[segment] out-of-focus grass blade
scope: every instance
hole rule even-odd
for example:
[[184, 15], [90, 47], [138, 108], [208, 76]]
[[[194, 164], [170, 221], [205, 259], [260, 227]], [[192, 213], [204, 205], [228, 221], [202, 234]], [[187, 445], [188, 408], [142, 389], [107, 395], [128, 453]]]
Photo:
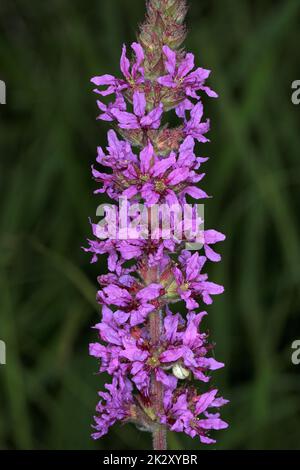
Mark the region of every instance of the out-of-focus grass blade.
[[11, 428], [11, 432], [14, 437], [15, 443], [18, 449], [32, 449], [34, 444], [32, 439], [29, 406], [26, 382], [26, 373], [21, 363], [20, 354], [20, 341], [24, 341], [23, 336], [22, 339], [15, 319], [17, 311], [17, 306], [13, 299], [17, 297], [11, 290], [6, 274], [1, 269], [0, 274], [1, 293], [0, 308], [0, 329], [1, 335], [6, 342], [7, 352], [7, 365], [1, 368], [1, 381], [6, 391], [6, 402], [9, 408], [9, 414], [7, 426]]

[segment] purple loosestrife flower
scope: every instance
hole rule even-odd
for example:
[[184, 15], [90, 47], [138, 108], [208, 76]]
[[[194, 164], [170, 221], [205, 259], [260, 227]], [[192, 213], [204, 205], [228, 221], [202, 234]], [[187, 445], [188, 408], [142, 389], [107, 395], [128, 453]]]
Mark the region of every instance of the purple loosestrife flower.
[[207, 260], [206, 256], [199, 256], [199, 253], [195, 253], [192, 257], [190, 252], [184, 251], [181, 256], [181, 268], [175, 267], [173, 271], [177, 286], [177, 292], [185, 302], [188, 310], [193, 310], [199, 307], [200, 297], [206, 305], [210, 305], [213, 301], [211, 296], [221, 294], [225, 291], [223, 287], [212, 282], [208, 282], [208, 275], [203, 273], [202, 270]]
[[113, 111], [116, 110], [122, 111], [126, 111], [126, 104], [125, 100], [121, 94], [118, 94], [116, 99], [115, 102], [109, 104], [108, 106], [104, 104], [99, 100], [97, 100], [97, 104], [102, 113], [98, 116], [98, 120], [108, 121], [109, 122], [114, 121], [114, 116]]
[[152, 345], [149, 333], [145, 327], [135, 328], [130, 327], [126, 321], [125, 317], [121, 318], [104, 305], [102, 322], [95, 327], [99, 332], [100, 339], [110, 343], [109, 347], [99, 343], [90, 344], [90, 354], [101, 359], [100, 372], [117, 373], [126, 372], [141, 393], [145, 396], [150, 397], [151, 371], [155, 374], [156, 380], [164, 384], [167, 389], [175, 389], [178, 379], [185, 379], [191, 374], [200, 381], [207, 382], [211, 379], [207, 372], [223, 368], [224, 364], [217, 362], [213, 357], [206, 357], [213, 347], [207, 341], [207, 334], [199, 332], [199, 325], [206, 312], [188, 314], [186, 322], [180, 314], [173, 315], [169, 310], [164, 322], [160, 344]]
[[227, 428], [228, 424], [220, 419], [220, 413], [209, 413], [207, 409], [214, 408], [220, 408], [229, 402], [221, 398], [216, 398], [218, 390], [213, 390], [198, 396], [193, 389], [188, 390], [183, 390], [176, 395], [166, 391], [164, 402], [165, 414], [162, 421], [169, 425], [172, 431], [183, 432], [193, 438], [197, 436], [203, 444], [212, 444], [217, 442], [208, 436], [209, 430], [218, 430]]
[[[100, 113], [96, 119], [112, 123], [114, 130], [108, 130], [108, 144], [106, 148], [98, 147], [96, 165], [92, 167], [93, 178], [98, 184], [95, 194], [106, 193], [112, 200], [121, 202], [119, 207], [105, 206], [105, 217], [99, 224], [91, 223], [93, 236], [84, 250], [92, 255], [91, 263], [97, 263], [102, 255], [107, 255], [109, 273], [98, 276], [99, 290], [96, 298], [101, 307], [102, 318], [95, 328], [98, 333], [97, 341], [90, 345], [90, 355], [99, 360], [99, 372], [109, 374], [112, 379], [99, 394], [101, 398], [96, 410], [93, 439], [101, 438], [117, 421], [135, 424], [138, 428], [152, 433], [154, 450], [167, 449], [166, 431], [183, 432], [192, 438], [198, 437], [203, 445], [216, 442], [210, 433], [229, 426], [221, 419], [219, 409], [228, 402], [220, 397], [215, 387], [208, 388], [213, 372], [225, 366], [212, 356], [213, 347], [204, 328], [205, 305], [210, 305], [216, 295], [222, 294], [225, 288], [209, 279], [209, 262], [221, 262], [221, 255], [214, 250], [214, 245], [225, 240], [225, 236], [214, 229], [206, 230], [196, 208], [187, 204], [190, 199], [203, 200], [209, 197], [200, 185], [205, 175], [201, 169], [208, 159], [198, 155], [201, 145], [208, 142], [209, 120], [205, 120], [202, 99], [203, 94], [214, 98], [218, 95], [205, 84], [211, 72], [204, 68], [195, 68], [195, 57], [181, 48], [186, 33], [184, 20], [187, 9], [185, 0], [148, 0], [147, 5], [148, 16], [141, 28], [138, 41], [132, 44], [133, 57], [127, 57], [127, 48], [123, 46], [120, 63], [122, 79], [106, 74], [92, 78], [98, 98], [97, 103]], [[175, 129], [165, 124], [169, 112], [176, 113], [181, 122]], [[188, 249], [187, 242], [201, 244], [201, 251], [192, 254]], [[173, 313], [178, 304], [187, 308], [185, 314]], [[137, 221], [142, 215], [148, 217], [137, 226]], [[113, 97], [108, 104], [102, 99], [109, 96]], [[201, 386], [200, 393], [193, 381], [198, 381]], [[154, 220], [158, 204], [159, 209], [155, 226]], [[169, 228], [165, 223], [169, 219]]]
[[[168, 202], [171, 206], [185, 200], [185, 196], [189, 195], [197, 199], [202, 199], [208, 197], [204, 190], [194, 186], [204, 178], [205, 174], [196, 172], [207, 159], [195, 156], [193, 151], [194, 145], [194, 139], [187, 137], [180, 147], [178, 153], [171, 152], [169, 157], [164, 158], [157, 156], [150, 141], [146, 147], [141, 151], [138, 157], [133, 154], [131, 147], [125, 147], [125, 142], [118, 141], [118, 146], [109, 147], [110, 154], [107, 158], [102, 149], [98, 147], [98, 155], [97, 162], [113, 169], [113, 174], [101, 173], [93, 167], [93, 175], [96, 181], [103, 184], [103, 188], [97, 191], [102, 192], [106, 191], [111, 197], [116, 198], [123, 196], [144, 202], [148, 206], [158, 203]], [[115, 139], [115, 134], [110, 134], [109, 139]]]
[[136, 91], [133, 96], [133, 109], [134, 113], [125, 112], [121, 110], [117, 107], [111, 111], [113, 115], [118, 121], [119, 127], [122, 129], [134, 130], [139, 129], [145, 130], [146, 129], [157, 129], [160, 127], [161, 117], [163, 113], [163, 106], [161, 102], [158, 106], [148, 113], [146, 113], [146, 101], [145, 94], [140, 92]]
[[160, 296], [163, 289], [160, 284], [151, 284], [145, 287], [142, 286], [128, 276], [125, 282], [120, 277], [119, 285], [113, 283], [108, 285], [98, 292], [98, 300], [105, 305], [113, 305], [119, 309], [115, 312], [115, 317], [118, 318], [120, 323], [124, 323], [129, 319], [132, 326], [140, 324], [144, 322], [150, 312], [154, 311], [156, 307], [156, 301]]
[[131, 240], [123, 241], [118, 244], [118, 249], [121, 255], [125, 260], [142, 259], [147, 256], [147, 263], [150, 268], [161, 264], [165, 258], [169, 263], [170, 259], [168, 255], [166, 255], [166, 251], [173, 252], [175, 249], [175, 241], [169, 240], [152, 240], [149, 244], [149, 240]]
[[98, 404], [96, 410], [97, 414], [95, 417], [95, 423], [94, 427], [95, 431], [92, 435], [93, 439], [98, 439], [107, 433], [109, 428], [118, 421], [131, 417], [131, 412], [130, 408], [133, 403], [133, 397], [132, 393], [133, 387], [129, 380], [120, 376], [115, 378], [114, 376], [112, 384], [106, 384], [107, 392], [100, 392], [99, 395], [102, 399]]
[[210, 76], [211, 71], [201, 68], [197, 68], [193, 73], [195, 59], [193, 54], [189, 53], [181, 60], [177, 67], [177, 53], [167, 46], [163, 46], [163, 52], [166, 58], [165, 63], [165, 67], [168, 75], [158, 78], [158, 83], [168, 88], [181, 89], [188, 96], [199, 100], [200, 98], [196, 92], [200, 90], [205, 92], [210, 97], [216, 98], [219, 96], [207, 86], [205, 86], [205, 80]]
[[144, 53], [141, 45], [137, 43], [133, 43], [131, 46], [135, 54], [136, 59], [130, 71], [130, 62], [126, 54], [127, 53], [125, 44], [123, 47], [120, 63], [120, 67], [124, 77], [124, 79], [118, 79], [111, 75], [107, 74], [100, 76], [92, 78], [90, 81], [98, 87], [107, 86], [108, 89], [100, 91], [97, 89], [93, 90], [97, 93], [103, 96], [107, 96], [112, 94], [119, 93], [126, 90], [130, 87], [136, 87], [144, 82], [144, 70], [142, 66], [144, 59]]
[[198, 242], [203, 243], [204, 247], [205, 254], [207, 258], [208, 259], [213, 262], [220, 262], [222, 257], [211, 248], [211, 245], [214, 245], [219, 242], [224, 241], [226, 237], [222, 233], [218, 232], [215, 230], [206, 230], [202, 232], [197, 240]]
[[203, 115], [203, 105], [200, 101], [199, 103], [195, 105], [192, 109], [190, 113], [190, 121], [185, 120], [185, 124], [184, 129], [185, 135], [191, 136], [195, 139], [201, 143], [205, 143], [210, 141], [204, 136], [210, 129], [210, 121], [206, 120], [205, 122], [201, 122]]
[[132, 151], [131, 145], [127, 141], [119, 140], [117, 134], [112, 129], [108, 133], [108, 145], [107, 149], [108, 155], [106, 155], [101, 147], [98, 147], [97, 163], [110, 168], [114, 171], [121, 170], [127, 168], [128, 164], [138, 164], [138, 159]]

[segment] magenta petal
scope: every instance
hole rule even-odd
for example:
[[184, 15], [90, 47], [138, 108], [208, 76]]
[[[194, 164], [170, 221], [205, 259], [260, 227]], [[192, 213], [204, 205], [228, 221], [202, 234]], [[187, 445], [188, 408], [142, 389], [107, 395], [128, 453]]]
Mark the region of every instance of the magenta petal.
[[143, 289], [137, 294], [137, 298], [140, 299], [147, 301], [150, 301], [155, 299], [158, 298], [162, 289], [162, 286], [159, 284], [152, 284]]
[[224, 363], [219, 362], [217, 361], [213, 358], [202, 358], [199, 360], [199, 364], [201, 368], [206, 368], [210, 370], [218, 370], [222, 368], [224, 368]]
[[228, 424], [220, 419], [214, 418], [216, 419], [206, 419], [200, 420], [198, 421], [198, 425], [203, 429], [210, 429], [219, 430], [228, 428]]
[[174, 376], [167, 374], [161, 369], [160, 368], [156, 370], [156, 380], [160, 382], [169, 390], [173, 390], [176, 388], [177, 384], [177, 380]]
[[120, 338], [117, 332], [112, 328], [105, 324], [100, 324], [100, 328], [101, 338], [102, 340], [110, 343], [116, 345], [121, 345], [122, 343]]
[[191, 117], [194, 124], [199, 124], [203, 116], [203, 106], [202, 102], [198, 102], [194, 107], [191, 112]]
[[143, 187], [141, 193], [143, 198], [148, 206], [155, 204], [159, 201], [160, 197], [160, 195], [154, 191], [154, 188], [152, 183], [146, 183]]
[[118, 120], [121, 128], [128, 129], [139, 129], [140, 127], [137, 117], [133, 114], [126, 112], [120, 111], [116, 109], [111, 111], [114, 117]]
[[100, 86], [111, 85], [115, 83], [116, 79], [114, 76], [107, 74], [105, 74], [105, 75], [93, 77], [90, 81], [97, 86]]
[[214, 389], [207, 393], [201, 395], [197, 401], [195, 410], [197, 415], [201, 414], [209, 408], [214, 400], [218, 392], [218, 390]]
[[130, 322], [131, 326], [136, 326], [142, 324], [146, 319], [149, 313], [153, 311], [155, 308], [154, 306], [149, 304], [150, 305], [144, 305], [137, 310], [136, 310], [131, 313]]
[[124, 76], [128, 79], [130, 78], [130, 63], [126, 55], [126, 47], [127, 46], [123, 45], [122, 53], [120, 63], [120, 67], [122, 72]]
[[177, 85], [174, 81], [173, 77], [171, 75], [167, 75], [165, 76], [159, 77], [157, 81], [158, 81], [159, 84], [165, 87], [172, 88], [176, 88], [177, 86]]
[[180, 183], [186, 180], [188, 180], [187, 179], [189, 175], [189, 169], [187, 168], [178, 168], [180, 169], [176, 169], [171, 172], [168, 177], [168, 182], [171, 186], [175, 186]]
[[225, 240], [226, 238], [227, 237], [223, 234], [214, 230], [207, 230], [204, 232], [205, 242], [207, 244], [214, 244]]
[[185, 350], [185, 348], [175, 348], [167, 350], [160, 355], [160, 361], [166, 363], [176, 362], [179, 358], [183, 357]]
[[130, 199], [135, 196], [138, 192], [138, 190], [136, 186], [132, 186], [127, 189], [123, 191], [122, 195], [128, 198], [129, 199]]
[[185, 192], [183, 193], [188, 194], [195, 199], [202, 199], [207, 198], [209, 197], [206, 192], [205, 192], [199, 188], [192, 186], [190, 186], [183, 191]]
[[140, 154], [141, 170], [143, 174], [149, 173], [151, 161], [153, 157], [154, 151], [153, 147], [150, 141], [149, 141], [148, 145], [142, 150]]
[[214, 91], [208, 87], [202, 87], [202, 89], [209, 97], [214, 98], [218, 98], [218, 94]]
[[188, 53], [179, 66], [178, 71], [178, 77], [182, 78], [186, 76], [194, 67], [194, 55], [190, 53]]
[[146, 107], [146, 101], [145, 94], [140, 92], [135, 92], [133, 97], [133, 101], [134, 113], [139, 117], [141, 117], [145, 115]]
[[140, 256], [143, 252], [142, 245], [136, 245], [128, 241], [124, 241], [119, 244], [119, 250], [122, 256], [125, 260], [129, 260]]
[[194, 72], [189, 75], [189, 79], [193, 81], [197, 80], [200, 83], [204, 83], [206, 79], [210, 76], [211, 72], [212, 71], [202, 68], [198, 67]]
[[188, 154], [194, 153], [195, 143], [194, 139], [190, 136], [187, 136], [181, 145], [179, 151], [179, 153], [184, 155], [186, 154], [190, 155]]
[[184, 278], [182, 273], [178, 267], [176, 267], [173, 269], [173, 273], [176, 281], [179, 286], [182, 285]]
[[160, 120], [163, 113], [163, 108], [162, 104], [153, 110], [146, 116], [141, 119], [141, 126], [144, 127], [150, 127], [154, 129], [158, 129], [160, 125]]
[[145, 351], [140, 350], [136, 345], [136, 341], [132, 338], [128, 339], [129, 338], [125, 338], [123, 341], [123, 345], [125, 349], [125, 350], [121, 352], [121, 356], [126, 358], [130, 360], [131, 361], [138, 361], [136, 360], [143, 362], [148, 357], [148, 353]]
[[167, 315], [164, 320], [164, 325], [166, 337], [169, 342], [173, 342], [175, 340], [178, 324], [178, 315], [174, 315], [170, 314], [171, 315]]
[[179, 419], [172, 425], [171, 430], [174, 432], [183, 432], [184, 428], [183, 423], [183, 421]]
[[225, 405], [229, 403], [229, 400], [227, 400], [221, 397], [218, 398], [217, 398], [211, 403], [211, 407], [220, 408]]
[[204, 289], [212, 295], [219, 295], [223, 293], [224, 291], [224, 287], [220, 285], [210, 282], [203, 282], [203, 285]]
[[180, 103], [176, 108], [176, 113], [178, 117], [185, 119], [186, 111], [193, 109], [193, 103], [188, 99], [186, 99]]
[[126, 323], [127, 322], [130, 315], [130, 314], [120, 310], [119, 310], [114, 313], [114, 318], [116, 322], [118, 325], [122, 325]]
[[152, 175], [155, 177], [161, 176], [170, 168], [175, 164], [176, 160], [176, 158], [174, 154], [173, 153], [170, 157], [163, 159], [157, 162], [153, 167], [152, 171]]
[[139, 67], [141, 67], [140, 66], [144, 60], [144, 52], [142, 47], [139, 43], [133, 42], [131, 46], [135, 53], [136, 57], [136, 66]]
[[211, 248], [207, 245], [205, 245], [204, 248], [206, 257], [211, 261], [214, 262], [220, 262], [221, 260], [221, 255], [220, 255], [217, 253]]
[[108, 267], [111, 272], [115, 271], [117, 264], [118, 259], [118, 255], [117, 252], [113, 251], [111, 251], [109, 255], [108, 262]]
[[191, 256], [187, 262], [186, 272], [186, 276], [188, 281], [191, 281], [196, 279], [200, 271], [202, 263], [200, 262], [202, 261], [200, 257], [199, 258], [199, 253], [195, 253], [195, 254]]
[[89, 352], [90, 356], [96, 357], [97, 358], [101, 358], [103, 354], [104, 348], [105, 350], [104, 346], [99, 343], [91, 343], [89, 346]]
[[170, 75], [174, 75], [176, 67], [176, 52], [175, 52], [167, 46], [164, 46], [163, 48], [163, 52], [166, 58], [165, 65], [166, 69]]

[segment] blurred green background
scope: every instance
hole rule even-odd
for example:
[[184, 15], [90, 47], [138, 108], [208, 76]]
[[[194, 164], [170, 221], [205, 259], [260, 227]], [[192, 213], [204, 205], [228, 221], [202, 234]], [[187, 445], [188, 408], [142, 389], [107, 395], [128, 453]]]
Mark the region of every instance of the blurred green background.
[[[7, 343], [7, 366], [0, 366], [0, 449], [146, 449], [151, 447], [151, 437], [130, 426], [115, 426], [104, 440], [93, 443], [89, 436], [98, 389], [102, 388], [105, 377], [96, 375], [97, 362], [88, 356], [88, 343], [96, 338], [91, 326], [98, 321], [98, 309], [95, 303], [97, 273], [105, 271], [105, 259], [97, 266], [89, 266], [89, 257], [79, 249], [90, 234], [88, 217], [94, 215], [100, 199], [94, 196], [90, 170], [98, 145], [106, 145], [107, 124], [94, 122], [97, 112], [89, 77], [104, 73], [117, 73], [121, 44], [135, 39], [135, 32], [144, 16], [144, 2], [140, 0], [50, 0], [0, 0], [0, 78], [7, 83], [7, 105], [0, 107], [1, 194], [0, 205], [0, 338]], [[223, 262], [210, 268], [211, 278], [226, 285], [226, 294], [211, 306], [207, 326], [217, 344], [216, 357], [228, 366], [214, 375], [213, 382], [231, 402], [223, 414], [230, 423], [229, 431], [216, 433], [218, 440], [217, 449], [300, 449], [300, 368], [291, 364], [291, 343], [300, 337], [299, 314], [300, 254], [299, 250], [300, 108], [291, 104], [291, 83], [300, 77], [300, 0], [190, 0], [188, 48], [196, 54], [197, 64], [214, 70], [209, 84], [221, 94], [219, 101], [205, 100], [207, 114], [212, 120], [211, 144], [203, 149], [210, 158], [204, 187], [215, 198], [206, 203], [206, 225], [225, 232], [229, 238], [222, 248]], [[177, 434], [170, 434], [170, 449], [200, 449], [199, 442]]]

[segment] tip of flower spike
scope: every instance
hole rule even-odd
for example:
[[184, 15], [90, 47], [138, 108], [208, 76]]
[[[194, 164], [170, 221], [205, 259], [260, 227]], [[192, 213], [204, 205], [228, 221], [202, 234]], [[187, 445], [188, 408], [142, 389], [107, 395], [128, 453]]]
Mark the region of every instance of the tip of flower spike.
[[172, 50], [179, 49], [186, 37], [186, 28], [184, 24], [184, 20], [187, 12], [186, 0], [150, 0], [147, 4], [147, 8], [148, 14], [145, 22], [141, 27], [141, 31], [139, 37], [139, 41], [145, 50], [145, 67], [147, 74], [159, 76], [163, 66], [162, 55], [162, 46], [167, 44]]

